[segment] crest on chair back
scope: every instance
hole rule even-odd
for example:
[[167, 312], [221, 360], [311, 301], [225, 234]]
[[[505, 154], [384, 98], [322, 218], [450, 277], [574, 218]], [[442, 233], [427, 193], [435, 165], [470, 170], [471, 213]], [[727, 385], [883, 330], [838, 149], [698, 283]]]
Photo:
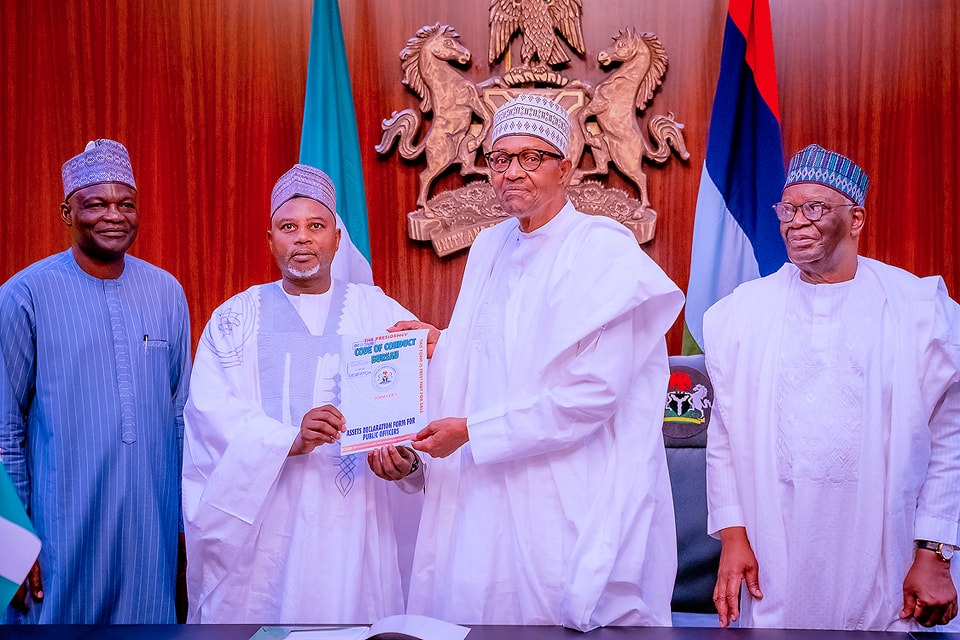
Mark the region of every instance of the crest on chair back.
[[[595, 85], [583, 79], [569, 79], [559, 70], [570, 62], [563, 42], [579, 57], [586, 53], [581, 28], [582, 0], [493, 0], [490, 4], [490, 40], [488, 50], [490, 64], [503, 61], [507, 72], [475, 84], [464, 72], [473, 58], [454, 27], [438, 24], [421, 27], [400, 52], [403, 84], [420, 99], [419, 108], [396, 111], [382, 121], [383, 138], [376, 148], [380, 154], [390, 153], [395, 144], [402, 158], [412, 161], [425, 158], [415, 210], [407, 213], [410, 238], [430, 242], [441, 257], [470, 246], [480, 231], [506, 218], [489, 183], [489, 170], [480, 160], [489, 147], [493, 115], [497, 108], [520, 93], [535, 93], [552, 98], [569, 112], [572, 124], [569, 156], [575, 169], [568, 194], [575, 206], [585, 213], [610, 216], [630, 228], [641, 245], [654, 237], [657, 214], [649, 197], [644, 163], [663, 164], [675, 154], [685, 160], [689, 157], [682, 132], [683, 124], [676, 122], [672, 113], [643, 117], [663, 79], [667, 66], [666, 50], [655, 35], [627, 27], [612, 37], [613, 44], [596, 55], [607, 76]], [[462, 187], [431, 195], [433, 183], [455, 165], [467, 180]], [[611, 164], [637, 192], [637, 196], [605, 185], [596, 176], [607, 176]], [[521, 63], [511, 67], [510, 45], [516, 35], [522, 38]], [[589, 152], [593, 162], [581, 162]]]
[[676, 440], [695, 438], [704, 432], [708, 426], [713, 403], [713, 387], [707, 375], [701, 370], [686, 366], [672, 366], [664, 412], [663, 436]]

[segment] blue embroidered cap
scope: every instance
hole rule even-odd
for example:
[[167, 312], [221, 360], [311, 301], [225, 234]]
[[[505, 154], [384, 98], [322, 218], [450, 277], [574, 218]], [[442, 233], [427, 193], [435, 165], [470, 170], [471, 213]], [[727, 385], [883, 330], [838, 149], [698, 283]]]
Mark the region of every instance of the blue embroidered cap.
[[314, 200], [327, 207], [331, 212], [336, 213], [336, 192], [333, 182], [323, 171], [304, 164], [296, 164], [279, 178], [272, 191], [271, 198], [271, 218], [278, 208], [291, 198], [298, 197], [304, 197]]
[[87, 143], [83, 152], [65, 162], [62, 167], [62, 177], [65, 197], [66, 201], [76, 190], [97, 184], [116, 182], [136, 189], [129, 153], [121, 143], [108, 139], [98, 139]]
[[800, 151], [791, 159], [784, 187], [800, 183], [816, 183], [825, 185], [845, 195], [859, 206], [863, 206], [869, 183], [868, 177], [861, 167], [842, 155], [812, 144]]
[[555, 147], [562, 155], [567, 156], [571, 125], [569, 113], [555, 101], [548, 97], [536, 94], [521, 94], [498, 108], [494, 115], [491, 144], [495, 144], [500, 138], [516, 135], [526, 135], [539, 138]]

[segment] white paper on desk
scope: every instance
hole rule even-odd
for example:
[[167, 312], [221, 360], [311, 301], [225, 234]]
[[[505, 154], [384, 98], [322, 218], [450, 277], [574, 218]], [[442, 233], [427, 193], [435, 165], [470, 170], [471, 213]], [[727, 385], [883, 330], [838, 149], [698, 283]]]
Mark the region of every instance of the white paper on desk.
[[340, 412], [345, 416], [347, 430], [341, 437], [341, 454], [346, 455], [393, 444], [407, 442], [427, 424], [425, 396], [427, 367], [426, 349], [427, 329], [366, 336], [343, 336], [342, 340]]
[[413, 615], [396, 615], [382, 619], [369, 627], [356, 627], [340, 628], [299, 626], [275, 627], [263, 627], [249, 640], [366, 640], [382, 633], [401, 633], [422, 640], [464, 640], [471, 629], [425, 616]]
[[249, 640], [361, 640], [367, 637], [368, 627], [297, 626], [263, 626]]
[[463, 640], [471, 630], [467, 627], [457, 625], [433, 618], [417, 615], [395, 615], [383, 619], [371, 626], [367, 634], [362, 638], [369, 638], [377, 634], [390, 632], [406, 634], [421, 640]]

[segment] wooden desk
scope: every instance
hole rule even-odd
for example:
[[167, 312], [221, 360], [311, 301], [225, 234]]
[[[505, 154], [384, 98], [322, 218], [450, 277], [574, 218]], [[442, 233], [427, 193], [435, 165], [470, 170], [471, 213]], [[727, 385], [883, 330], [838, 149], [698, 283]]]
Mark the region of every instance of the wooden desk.
[[[659, 628], [655, 627], [606, 627], [585, 634], [557, 627], [473, 626], [466, 640], [572, 640], [579, 638], [586, 640], [912, 640], [960, 640], [960, 634], [919, 632], [911, 633], [754, 629], [727, 629], [692, 627]], [[0, 640], [247, 640], [259, 629], [258, 625], [0, 625]]]

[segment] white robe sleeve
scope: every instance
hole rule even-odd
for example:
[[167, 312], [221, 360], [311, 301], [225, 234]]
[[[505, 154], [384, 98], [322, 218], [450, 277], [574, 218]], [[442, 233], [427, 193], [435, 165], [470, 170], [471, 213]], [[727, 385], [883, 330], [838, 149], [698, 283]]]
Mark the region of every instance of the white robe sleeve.
[[[190, 517], [189, 508], [196, 510], [212, 507], [249, 524], [253, 522], [282, 468], [299, 429], [268, 417], [256, 401], [256, 390], [253, 382], [243, 375], [245, 367], [256, 366], [256, 360], [231, 367], [224, 367], [220, 359], [202, 340], [198, 348], [191, 380], [191, 392], [185, 411], [186, 433], [185, 466], [190, 465], [204, 480], [204, 486], [196, 504], [185, 504], [185, 516]], [[245, 352], [245, 356], [252, 356], [252, 349]]]
[[719, 531], [726, 528], [745, 525], [737, 486], [729, 435], [721, 413], [715, 406], [710, 418], [708, 433], [708, 446], [706, 452], [706, 475], [708, 512], [707, 533], [715, 538], [719, 538]]
[[931, 436], [931, 448], [929, 461], [918, 499], [914, 538], [954, 544], [958, 543], [958, 521], [960, 517], [960, 446], [960, 334], [960, 306], [948, 297], [941, 281], [933, 329], [933, 336], [925, 356], [926, 370], [921, 389], [927, 394], [936, 394], [927, 401], [935, 407], [929, 421]]
[[415, 494], [423, 491], [425, 484], [425, 461], [423, 455], [420, 458], [420, 464], [418, 468], [414, 473], [410, 474], [405, 477], [395, 481], [396, 486], [404, 493], [409, 494]]
[[[728, 362], [733, 354], [723, 352], [734, 350], [721, 337], [729, 338], [733, 323], [729, 313], [725, 314], [731, 303], [728, 298], [717, 303], [704, 315], [703, 328], [706, 346], [706, 367], [716, 393], [707, 433], [706, 465], [707, 504], [708, 508], [707, 534], [719, 539], [719, 531], [729, 527], [746, 526], [736, 477], [730, 434], [723, 415], [725, 407], [734, 400], [726, 384], [729, 377], [723, 369], [723, 363]], [[726, 330], [716, 329], [726, 326]]]
[[536, 395], [513, 401], [510, 405], [483, 410], [467, 417], [470, 445], [474, 461], [479, 464], [501, 462], [560, 450], [588, 436], [612, 417], [618, 408], [618, 400], [629, 385], [634, 369], [634, 352], [647, 353], [649, 349], [634, 349], [635, 343], [633, 331], [634, 314], [626, 314], [592, 333], [575, 346], [575, 352], [561, 358], [552, 380], [546, 380]]
[[[215, 315], [208, 324], [198, 347], [190, 383], [190, 393], [184, 411], [185, 427], [182, 488], [184, 531], [186, 536], [188, 561], [187, 576], [191, 622], [204, 622], [205, 601], [228, 574], [242, 553], [254, 528], [254, 523], [282, 468], [298, 430], [268, 418], [257, 404], [255, 337], [249, 336], [246, 343], [233, 344], [235, 337], [220, 335]], [[226, 367], [219, 354], [231, 354]]]

